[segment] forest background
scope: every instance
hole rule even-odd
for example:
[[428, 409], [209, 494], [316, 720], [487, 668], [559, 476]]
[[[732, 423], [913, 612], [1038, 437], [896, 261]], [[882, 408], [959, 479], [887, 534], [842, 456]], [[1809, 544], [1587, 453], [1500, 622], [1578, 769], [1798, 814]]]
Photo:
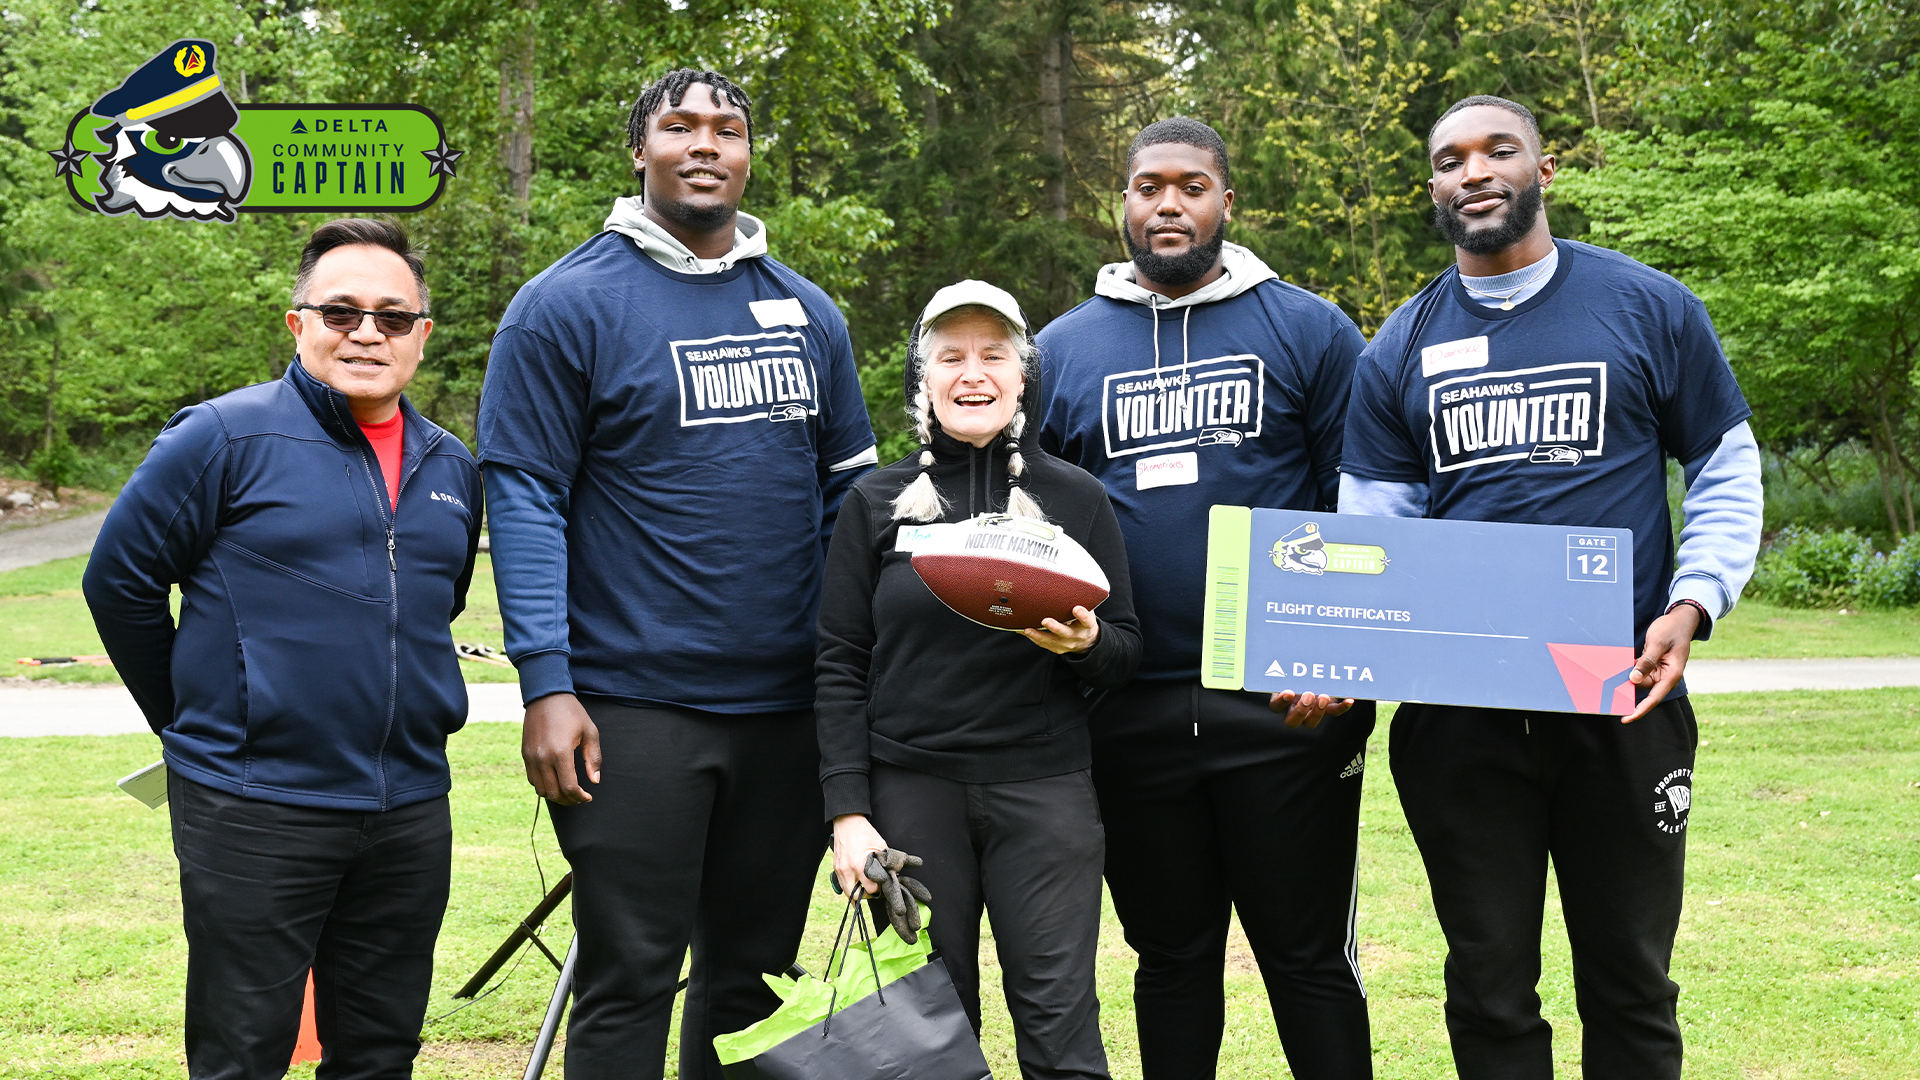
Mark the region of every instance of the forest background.
[[0, 469], [54, 484], [116, 489], [176, 409], [282, 372], [292, 352], [282, 321], [299, 247], [320, 216], [248, 214], [231, 226], [104, 217], [73, 205], [45, 152], [62, 144], [66, 120], [177, 36], [212, 39], [228, 89], [238, 102], [415, 102], [436, 111], [463, 157], [444, 198], [404, 223], [427, 245], [437, 331], [411, 397], [426, 414], [470, 440], [492, 332], [520, 284], [597, 231], [611, 201], [636, 189], [623, 143], [627, 111], [642, 85], [677, 65], [730, 71], [754, 95], [757, 144], [745, 209], [768, 221], [773, 254], [824, 286], [847, 314], [885, 461], [908, 448], [898, 389], [907, 327], [934, 288], [969, 275], [1004, 284], [1041, 324], [1087, 297], [1098, 265], [1125, 257], [1117, 219], [1126, 145], [1142, 123], [1182, 112], [1215, 124], [1230, 145], [1237, 212], [1229, 233], [1289, 279], [1340, 304], [1367, 333], [1452, 258], [1427, 221], [1425, 132], [1451, 100], [1496, 92], [1532, 107], [1563, 170], [1549, 201], [1555, 234], [1611, 246], [1673, 274], [1704, 297], [1751, 403], [1769, 464], [1769, 530], [1790, 524], [1853, 528], [1884, 550], [1916, 531], [1920, 318], [1920, 12], [1912, 0], [1241, 0], [1141, 3], [1112, 0], [343, 0], [334, 3], [111, 0], [0, 0]]

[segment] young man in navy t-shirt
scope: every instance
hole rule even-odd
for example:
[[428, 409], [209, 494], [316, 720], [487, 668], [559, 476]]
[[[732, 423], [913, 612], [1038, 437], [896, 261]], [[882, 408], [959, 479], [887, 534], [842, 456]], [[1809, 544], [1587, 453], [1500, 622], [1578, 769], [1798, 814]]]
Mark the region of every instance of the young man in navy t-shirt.
[[530, 783], [550, 804], [558, 840], [574, 871], [573, 905], [579, 948], [567, 1051], [569, 1078], [659, 1078], [680, 965], [691, 943], [692, 965], [680, 1042], [680, 1077], [719, 1080], [712, 1038], [764, 1019], [779, 1002], [760, 977], [793, 963], [825, 837], [813, 715], [815, 628], [826, 541], [844, 492], [876, 459], [844, 318], [820, 289], [767, 256], [765, 226], [737, 210], [750, 168], [751, 106], [746, 94], [720, 74], [679, 69], [647, 89], [633, 108], [628, 135], [645, 197], [618, 199], [603, 231], [526, 284], [510, 306], [494, 339], [478, 427], [507, 650], [519, 669], [526, 716], [522, 747]]
[[[1539, 1012], [1540, 933], [1548, 859], [1556, 871], [1573, 954], [1586, 1077], [1655, 1080], [1680, 1076], [1682, 1049], [1669, 963], [1681, 908], [1685, 840], [1697, 730], [1682, 678], [1689, 647], [1732, 607], [1752, 570], [1761, 524], [1760, 464], [1745, 402], [1700, 301], [1677, 281], [1617, 253], [1551, 237], [1541, 202], [1556, 169], [1528, 109], [1484, 95], [1454, 104], [1429, 136], [1436, 224], [1456, 247], [1457, 263], [1391, 316], [1360, 359], [1346, 430], [1340, 512], [1633, 529], [1638, 709], [1626, 718], [1407, 704], [1394, 716], [1389, 743], [1394, 778], [1432, 884], [1435, 908], [1448, 939], [1446, 1016], [1456, 1065], [1463, 1080], [1552, 1076], [1551, 1029]], [[1666, 491], [1666, 459], [1681, 462], [1687, 484], [1682, 539], [1675, 556]]]
[[1237, 912], [1261, 971], [1288, 1065], [1301, 1080], [1343, 1080], [1371, 1075], [1370, 1031], [1354, 933], [1358, 812], [1374, 702], [1206, 689], [1200, 685], [1208, 508], [1214, 504], [1321, 510], [1337, 498], [1342, 432], [1353, 367], [1365, 339], [1337, 306], [1281, 279], [1252, 252], [1223, 238], [1233, 203], [1227, 147], [1211, 126], [1178, 116], [1146, 126], [1130, 147], [1124, 209], [1130, 260], [1101, 268], [1092, 298], [1050, 323], [1039, 335], [1048, 395], [1040, 437], [1042, 448], [1093, 473], [1106, 488], [1123, 531], [1145, 646], [1136, 678], [1104, 696], [1093, 711], [1094, 778], [1107, 834], [1105, 875], [1128, 942], [1139, 955], [1133, 998], [1144, 1080], [1203, 1080], [1215, 1074], [1225, 1018], [1223, 971], [1231, 914]]

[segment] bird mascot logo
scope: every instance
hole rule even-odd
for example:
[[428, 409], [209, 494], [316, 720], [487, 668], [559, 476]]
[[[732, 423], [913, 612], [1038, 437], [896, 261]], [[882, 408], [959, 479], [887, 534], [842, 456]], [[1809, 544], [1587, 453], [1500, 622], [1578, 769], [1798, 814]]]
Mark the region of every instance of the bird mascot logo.
[[415, 104], [235, 103], [224, 86], [213, 42], [185, 37], [161, 49], [111, 91], [71, 115], [62, 147], [46, 151], [55, 162], [55, 174], [79, 207], [107, 215], [231, 223], [239, 213], [411, 213], [427, 209], [442, 195], [463, 153], [448, 146], [444, 126], [431, 110]]
[[96, 182], [103, 192], [93, 196], [93, 208], [111, 216], [131, 212], [148, 219], [167, 217], [232, 222], [251, 185], [254, 170], [248, 147], [234, 131], [240, 115], [224, 89], [215, 65], [216, 49], [210, 41], [184, 39], [167, 46], [72, 121], [67, 148], [54, 152], [62, 176], [79, 176], [86, 154], [73, 146], [71, 130], [90, 115], [110, 122], [93, 133], [107, 151], [91, 155], [101, 167]]
[[1274, 565], [1285, 571], [1317, 576], [1325, 573], [1329, 561], [1324, 542], [1316, 523], [1306, 522], [1277, 540], [1269, 553]]

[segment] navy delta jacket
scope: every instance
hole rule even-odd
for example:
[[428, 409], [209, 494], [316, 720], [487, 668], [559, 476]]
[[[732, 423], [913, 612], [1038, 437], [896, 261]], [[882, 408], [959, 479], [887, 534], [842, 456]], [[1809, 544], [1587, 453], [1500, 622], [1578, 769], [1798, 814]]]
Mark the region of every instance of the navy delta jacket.
[[[469, 450], [402, 400], [405, 428], [398, 508], [393, 510], [378, 461], [341, 394], [310, 376], [296, 359], [281, 380], [246, 387], [177, 413], [162, 432], [108, 515], [85, 572], [84, 591], [107, 651], [163, 745], [168, 766], [182, 777], [246, 798], [298, 806], [381, 811], [437, 797], [450, 789], [445, 739], [464, 724], [468, 702], [448, 623], [463, 608], [474, 565], [483, 503], [480, 476]], [[171, 585], [183, 593], [177, 629], [168, 608]]]

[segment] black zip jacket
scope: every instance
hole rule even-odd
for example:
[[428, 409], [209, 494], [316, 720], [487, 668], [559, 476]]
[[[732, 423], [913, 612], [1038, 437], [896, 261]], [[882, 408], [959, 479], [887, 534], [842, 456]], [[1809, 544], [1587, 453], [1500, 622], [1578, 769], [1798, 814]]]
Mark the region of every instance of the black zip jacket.
[[[281, 380], [244, 388], [181, 411], [167, 425], [107, 516], [86, 571], [83, 588], [106, 649], [163, 745], [168, 766], [188, 779], [246, 798], [295, 805], [377, 812], [439, 796], [450, 789], [445, 738], [464, 724], [468, 702], [448, 623], [462, 609], [474, 564], [482, 507], [481, 477], [468, 450], [401, 400], [405, 424], [397, 511], [391, 503], [375, 453], [353, 419], [345, 397], [309, 375], [296, 359]], [[184, 594], [177, 631], [167, 603], [174, 582]]]
[[[894, 551], [899, 524], [892, 519], [891, 500], [919, 474], [919, 452], [856, 481], [842, 508], [829, 551], [819, 626], [816, 711], [827, 817], [869, 812], [869, 759], [968, 783], [1009, 782], [1057, 775], [1091, 767], [1088, 694], [1125, 684], [1138, 664], [1141, 646], [1121, 532], [1103, 487], [1088, 472], [1030, 447], [1022, 447], [1027, 469], [1024, 485], [1052, 521], [1085, 547], [1110, 578], [1111, 596], [1094, 611], [1101, 630], [1094, 646], [1083, 653], [1057, 657], [1017, 634], [980, 626], [955, 613], [934, 596], [910, 565], [910, 554]], [[949, 504], [946, 522], [1004, 510], [1007, 496], [1007, 450], [1002, 442], [981, 450], [935, 432], [933, 478]]]

